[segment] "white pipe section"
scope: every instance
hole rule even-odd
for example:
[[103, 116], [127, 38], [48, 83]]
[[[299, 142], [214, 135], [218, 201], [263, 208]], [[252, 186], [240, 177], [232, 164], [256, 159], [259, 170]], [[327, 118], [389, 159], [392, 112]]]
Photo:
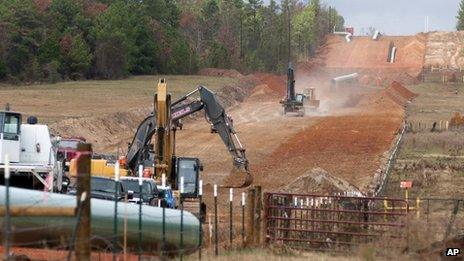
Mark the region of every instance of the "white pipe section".
[[372, 40], [378, 40], [379, 36], [380, 36], [380, 31], [378, 30], [376, 30], [372, 38]]
[[395, 46], [394, 48], [393, 46], [391, 55], [390, 59], [390, 63], [394, 63], [395, 61], [396, 56], [396, 52], [397, 48]]
[[353, 35], [351, 33], [347, 32], [334, 32], [334, 34], [339, 35], [345, 35], [345, 38], [346, 42], [351, 42], [351, 39]]
[[333, 81], [337, 82], [347, 80], [354, 79], [358, 77], [360, 75], [357, 73], [352, 73], [354, 74], [345, 75], [334, 78], [333, 77]]

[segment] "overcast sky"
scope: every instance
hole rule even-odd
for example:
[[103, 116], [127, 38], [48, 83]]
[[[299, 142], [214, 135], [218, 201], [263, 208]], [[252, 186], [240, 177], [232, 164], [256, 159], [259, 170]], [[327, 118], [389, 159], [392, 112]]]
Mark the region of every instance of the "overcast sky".
[[429, 16], [429, 30], [432, 31], [436, 30], [449, 31], [455, 30], [456, 18], [460, 0], [320, 0], [334, 7], [345, 17], [345, 25], [354, 26], [356, 35], [362, 33], [362, 28], [368, 28], [372, 26], [389, 35], [402, 35], [413, 34], [425, 31], [425, 17]]

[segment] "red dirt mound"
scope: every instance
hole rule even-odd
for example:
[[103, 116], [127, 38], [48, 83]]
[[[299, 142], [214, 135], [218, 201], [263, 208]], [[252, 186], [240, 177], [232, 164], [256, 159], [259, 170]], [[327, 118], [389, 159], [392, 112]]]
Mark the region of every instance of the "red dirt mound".
[[[386, 109], [391, 110], [399, 109], [405, 106], [408, 102], [413, 100], [417, 95], [409, 90], [398, 82], [393, 82], [390, 86], [379, 93], [375, 93], [365, 98], [359, 105], [364, 106], [373, 106], [379, 109]], [[399, 106], [393, 106], [392, 101], [395, 105]]]
[[[420, 34], [415, 36], [382, 36], [378, 41], [374, 41], [369, 37], [354, 37], [351, 43], [345, 42], [343, 38], [338, 36], [329, 36], [327, 45], [322, 48], [328, 48], [325, 57], [325, 64], [327, 68], [378, 69], [386, 70], [397, 69], [401, 69], [413, 75], [416, 75], [421, 72], [424, 62], [426, 37]], [[397, 48], [397, 55], [394, 63], [387, 62], [389, 48], [391, 41]]]
[[402, 122], [402, 113], [394, 114], [381, 114], [377, 115], [329, 117], [322, 118], [318, 123], [298, 133], [282, 144], [270, 154], [267, 160], [253, 169], [255, 176], [255, 182], [269, 189], [281, 188], [293, 180], [301, 176], [306, 170], [317, 167], [321, 167], [338, 178], [341, 178], [364, 190], [378, 168], [382, 153], [388, 150]]
[[390, 88], [394, 90], [400, 94], [403, 98], [409, 100], [407, 101], [411, 101], [419, 95], [417, 94], [412, 92], [401, 84], [395, 81], [391, 83]]
[[253, 75], [259, 79], [259, 80], [265, 84], [267, 84], [269, 88], [278, 94], [282, 96], [284, 96], [286, 91], [286, 82], [283, 78], [283, 77], [271, 74], [263, 73], [257, 73]]
[[243, 76], [241, 73], [236, 70], [232, 69], [228, 69], [208, 68], [203, 68], [205, 69], [201, 69], [198, 73], [200, 75], [209, 76], [232, 77], [239, 77]]
[[392, 101], [401, 106], [405, 106], [408, 102], [408, 100], [404, 98], [398, 93], [393, 90], [394, 89], [388, 88], [383, 91], [382, 90], [382, 95], [386, 95], [386, 97], [390, 98]]

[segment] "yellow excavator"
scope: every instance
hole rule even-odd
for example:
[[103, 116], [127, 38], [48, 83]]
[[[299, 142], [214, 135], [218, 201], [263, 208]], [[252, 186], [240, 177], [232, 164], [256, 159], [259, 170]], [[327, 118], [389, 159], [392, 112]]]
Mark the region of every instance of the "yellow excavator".
[[[165, 79], [160, 79], [154, 99], [154, 111], [142, 121], [137, 130], [125, 156], [125, 165], [122, 171], [128, 175], [135, 175], [139, 165], [147, 165], [146, 161], [154, 163], [152, 177], [159, 181], [164, 173], [170, 186], [175, 190], [179, 190], [180, 178], [184, 178], [184, 198], [194, 198], [198, 197], [200, 173], [204, 168], [199, 158], [185, 157], [180, 157], [175, 154], [176, 131], [182, 128], [181, 119], [204, 109], [208, 121], [214, 128], [226, 147], [232, 158], [235, 169], [234, 177], [230, 177], [224, 187], [240, 188], [249, 186], [252, 182], [252, 176], [249, 170], [248, 161], [245, 154], [245, 149], [242, 145], [233, 127], [232, 118], [228, 116], [212, 91], [204, 86], [199, 86], [194, 90], [176, 101], [172, 102]], [[92, 175], [114, 175], [114, 169], [102, 160], [92, 160]], [[94, 171], [103, 171], [98, 174]], [[71, 171], [76, 167], [71, 167]]]
[[[220, 104], [213, 92], [204, 86], [199, 86], [194, 90], [176, 101], [172, 102], [170, 93], [168, 93], [166, 80], [160, 79], [154, 99], [154, 112], [143, 121], [138, 128], [133, 140], [129, 147], [126, 158], [128, 169], [135, 171], [138, 165], [146, 161], [152, 154], [154, 158], [154, 177], [158, 179], [165, 174], [171, 186], [175, 189], [179, 188], [180, 177], [184, 177], [184, 185], [185, 197], [196, 197], [198, 192], [199, 173], [203, 168], [201, 161], [197, 158], [175, 156], [176, 131], [181, 127], [181, 119], [199, 111], [204, 110], [208, 121], [213, 125], [232, 157], [233, 163], [237, 171], [245, 174], [242, 181], [236, 182], [240, 178], [235, 178], [235, 184], [225, 184], [226, 187], [248, 187], [252, 181], [252, 176], [249, 171], [248, 162], [244, 149], [232, 125], [231, 119]], [[194, 98], [194, 94], [198, 94], [199, 98]], [[153, 146], [152, 139], [153, 135], [155, 141]]]

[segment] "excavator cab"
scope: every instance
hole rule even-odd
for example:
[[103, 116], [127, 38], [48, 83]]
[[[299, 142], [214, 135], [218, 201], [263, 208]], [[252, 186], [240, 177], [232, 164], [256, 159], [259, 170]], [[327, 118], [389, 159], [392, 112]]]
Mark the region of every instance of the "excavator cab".
[[198, 198], [199, 189], [200, 171], [203, 171], [203, 166], [198, 158], [180, 157], [176, 157], [174, 166], [176, 175], [176, 187], [180, 189], [180, 180], [182, 176], [184, 179], [184, 193], [181, 194], [183, 198]]

